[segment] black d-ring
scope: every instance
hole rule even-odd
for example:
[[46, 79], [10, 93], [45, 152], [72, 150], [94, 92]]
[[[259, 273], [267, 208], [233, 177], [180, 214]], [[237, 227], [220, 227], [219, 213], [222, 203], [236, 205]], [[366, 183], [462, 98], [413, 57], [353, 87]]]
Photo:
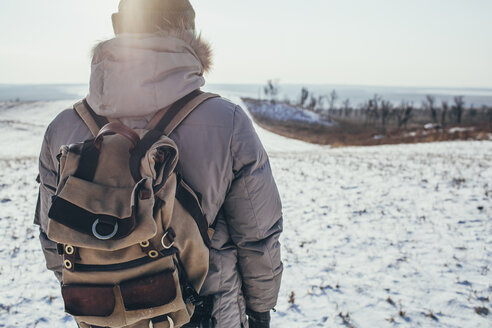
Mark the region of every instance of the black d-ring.
[[92, 232], [94, 236], [100, 240], [108, 240], [112, 238], [117, 234], [118, 228], [118, 221], [117, 223], [115, 219], [114, 226], [114, 228], [112, 232], [110, 234], [106, 235], [101, 235], [101, 234], [97, 232], [97, 228], [98, 224], [102, 223], [107, 225], [109, 223], [107, 222], [100, 222], [103, 220], [99, 219], [96, 219], [93, 224], [92, 228]]

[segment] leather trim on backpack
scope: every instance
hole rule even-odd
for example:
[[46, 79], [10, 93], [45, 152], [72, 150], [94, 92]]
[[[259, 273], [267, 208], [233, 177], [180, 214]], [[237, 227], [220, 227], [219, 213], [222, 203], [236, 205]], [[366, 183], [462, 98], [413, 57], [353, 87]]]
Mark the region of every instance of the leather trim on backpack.
[[157, 307], [168, 304], [174, 300], [177, 295], [175, 283], [172, 270], [168, 270], [148, 277], [141, 277], [120, 283], [120, 288], [124, 304], [126, 310], [131, 311]]
[[62, 294], [65, 304], [65, 311], [71, 315], [80, 316], [85, 316], [108, 317], [113, 313], [115, 306], [114, 286], [110, 285], [62, 285]]

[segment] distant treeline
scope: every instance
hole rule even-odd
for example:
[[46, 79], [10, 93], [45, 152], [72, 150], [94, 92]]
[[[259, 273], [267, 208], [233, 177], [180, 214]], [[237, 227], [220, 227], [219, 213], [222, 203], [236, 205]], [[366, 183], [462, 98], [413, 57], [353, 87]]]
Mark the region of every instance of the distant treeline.
[[389, 128], [406, 128], [411, 125], [419, 125], [431, 123], [434, 128], [444, 128], [448, 125], [477, 124], [492, 124], [492, 107], [483, 106], [479, 108], [472, 106], [467, 106], [463, 96], [455, 96], [452, 102], [444, 101], [438, 103], [434, 95], [426, 95], [425, 99], [418, 105], [408, 101], [402, 101], [396, 105], [376, 93], [372, 98], [354, 107], [348, 98], [340, 102], [336, 89], [327, 95], [317, 95], [306, 88], [302, 88], [299, 95], [293, 100], [287, 97], [281, 100], [277, 99], [279, 92], [278, 82], [269, 79], [263, 90], [264, 94], [269, 101], [273, 103], [279, 102], [317, 113], [329, 119], [359, 123], [380, 128], [384, 132]]

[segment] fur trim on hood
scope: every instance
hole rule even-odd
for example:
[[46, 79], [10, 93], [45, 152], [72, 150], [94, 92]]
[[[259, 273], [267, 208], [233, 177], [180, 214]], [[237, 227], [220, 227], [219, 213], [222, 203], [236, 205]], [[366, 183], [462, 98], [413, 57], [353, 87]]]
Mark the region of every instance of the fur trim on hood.
[[166, 30], [150, 34], [121, 34], [112, 39], [99, 43], [93, 50], [93, 57], [91, 67], [90, 92], [87, 98], [88, 103], [97, 114], [112, 118], [122, 118], [150, 116], [162, 109], [167, 107], [190, 92], [203, 86], [205, 81], [202, 75], [210, 70], [212, 63], [212, 53], [210, 44], [192, 30]]
[[[162, 30], [153, 34], [153, 35], [161, 37], [175, 37], [180, 39], [187, 43], [195, 52], [202, 65], [204, 74], [209, 73], [213, 65], [213, 53], [212, 48], [210, 43], [202, 37], [201, 33], [196, 33], [194, 30], [180, 29], [178, 30]], [[101, 46], [106, 42], [111, 41], [112, 39], [100, 42], [94, 46], [91, 53], [91, 57], [94, 57], [97, 48]]]

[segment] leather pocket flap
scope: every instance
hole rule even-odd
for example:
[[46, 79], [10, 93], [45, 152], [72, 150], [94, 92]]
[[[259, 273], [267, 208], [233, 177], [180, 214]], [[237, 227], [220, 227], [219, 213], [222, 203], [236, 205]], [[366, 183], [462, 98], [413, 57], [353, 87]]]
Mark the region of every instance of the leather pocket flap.
[[175, 281], [174, 279], [173, 270], [168, 270], [158, 274], [126, 281], [120, 284], [120, 288], [126, 310], [132, 311], [162, 306], [170, 303], [175, 299], [177, 294]]
[[104, 285], [64, 285], [62, 288], [62, 294], [65, 304], [65, 311], [70, 314], [76, 316], [85, 316], [108, 317], [113, 313], [115, 306], [114, 286]]

